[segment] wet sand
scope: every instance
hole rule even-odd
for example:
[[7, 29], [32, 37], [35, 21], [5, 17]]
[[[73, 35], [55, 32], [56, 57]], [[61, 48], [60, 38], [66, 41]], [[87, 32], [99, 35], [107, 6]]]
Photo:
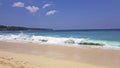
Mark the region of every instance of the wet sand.
[[[27, 66], [30, 68], [32, 64], [33, 66], [33, 68], [51, 68], [83, 68], [120, 68], [120, 50], [105, 49], [97, 48], [81, 47], [82, 48], [74, 47], [61, 46], [49, 44], [41, 44], [25, 43], [19, 43], [5, 42], [1, 41], [0, 44], [0, 57], [4, 58], [7, 59], [12, 58], [16, 61], [28, 62], [28, 66], [27, 64], [20, 63], [20, 65]], [[0, 58], [0, 68], [3, 66], [8, 66], [7, 68], [11, 67], [10, 65], [5, 63], [6, 62], [1, 61], [2, 59]], [[15, 63], [17, 62], [13, 62], [9, 61], [11, 63]], [[10, 56], [8, 57], [6, 58], [6, 56]], [[13, 66], [15, 65], [13, 64], [12, 64]], [[2, 67], [2, 68], [6, 68], [4, 67]], [[19, 67], [19, 62], [18, 65]], [[28, 67], [23, 67], [26, 68]], [[13, 68], [15, 68], [14, 66]], [[37, 67], [34, 67], [35, 66]]]

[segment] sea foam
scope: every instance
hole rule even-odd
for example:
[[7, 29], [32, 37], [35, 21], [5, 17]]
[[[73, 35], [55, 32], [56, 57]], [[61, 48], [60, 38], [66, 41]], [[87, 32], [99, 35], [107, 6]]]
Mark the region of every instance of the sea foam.
[[[29, 42], [36, 43], [40, 44], [38, 43], [42, 44], [40, 43], [50, 44], [54, 44], [67, 45], [76, 46], [74, 47], [78, 46], [77, 47], [81, 46], [85, 46], [88, 45], [86, 46], [96, 47], [100, 47], [115, 48], [120, 48], [119, 44], [120, 46], [120, 43], [118, 42], [114, 42], [99, 40], [94, 40], [87, 38], [76, 38], [68, 37], [70, 38], [60, 37], [55, 37], [47, 36], [33, 35], [29, 35], [22, 33], [18, 34], [12, 34], [0, 35], [0, 40], [2, 41], [17, 42]], [[82, 45], [78, 44], [81, 43], [82, 43]], [[89, 45], [92, 44], [94, 45]]]

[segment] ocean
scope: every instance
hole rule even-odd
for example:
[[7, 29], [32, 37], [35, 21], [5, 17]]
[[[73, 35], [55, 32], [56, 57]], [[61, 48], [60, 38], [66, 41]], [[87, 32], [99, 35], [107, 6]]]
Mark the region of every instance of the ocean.
[[38, 30], [30, 30], [26, 31], [0, 31], [0, 40], [4, 41], [17, 42], [27, 42], [38, 43], [42, 44], [40, 43], [47, 44], [57, 44], [64, 45], [79, 46], [77, 47], [81, 46], [85, 46], [88, 45], [86, 46], [99, 47], [103, 47], [116, 48], [120, 48], [120, 30], [48, 30], [50, 31], [44, 30], [46, 31]]

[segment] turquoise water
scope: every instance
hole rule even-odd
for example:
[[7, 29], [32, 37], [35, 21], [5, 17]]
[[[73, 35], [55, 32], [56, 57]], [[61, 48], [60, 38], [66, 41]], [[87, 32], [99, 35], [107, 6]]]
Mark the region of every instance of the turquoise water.
[[18, 38], [17, 36], [23, 37], [24, 35], [24, 38], [29, 38], [29, 39], [34, 37], [34, 39], [41, 39], [39, 38], [45, 39], [49, 39], [48, 43], [49, 42], [53, 41], [52, 42], [54, 43], [55, 42], [57, 43], [56, 41], [60, 41], [58, 43], [62, 43], [63, 42], [62, 40], [64, 40], [64, 41], [69, 39], [71, 39], [77, 42], [78, 42], [82, 40], [87, 41], [101, 43], [107, 44], [113, 46], [120, 46], [120, 30], [97, 30], [99, 31], [95, 30], [91, 31], [92, 30], [88, 31], [90, 30], [85, 31], [77, 30], [67, 30], [69, 31], [65, 30], [61, 31], [63, 30], [59, 31], [1, 31], [0, 33], [0, 37], [2, 41], [4, 36], [4, 38], [8, 36], [10, 37], [8, 38], [12, 38], [14, 37]]

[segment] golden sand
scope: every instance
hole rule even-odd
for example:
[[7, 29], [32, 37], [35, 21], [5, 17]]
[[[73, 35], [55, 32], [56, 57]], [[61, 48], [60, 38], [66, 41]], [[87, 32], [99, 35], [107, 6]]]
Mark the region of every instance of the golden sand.
[[120, 68], [120, 50], [104, 49], [97, 48], [81, 47], [83, 48], [72, 47], [60, 46], [54, 45], [42, 44], [24, 43], [18, 43], [4, 42], [0, 42], [0, 68]]
[[42, 56], [29, 55], [25, 54], [20, 54], [8, 52], [2, 51], [0, 51], [0, 68], [107, 68], [107, 67], [95, 65], [84, 63], [82, 63], [74, 61], [65, 60], [59, 59], [55, 59]]

